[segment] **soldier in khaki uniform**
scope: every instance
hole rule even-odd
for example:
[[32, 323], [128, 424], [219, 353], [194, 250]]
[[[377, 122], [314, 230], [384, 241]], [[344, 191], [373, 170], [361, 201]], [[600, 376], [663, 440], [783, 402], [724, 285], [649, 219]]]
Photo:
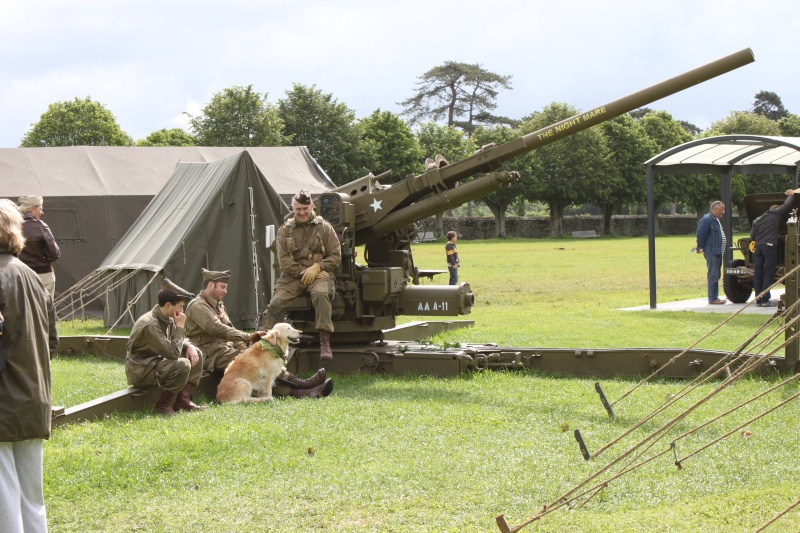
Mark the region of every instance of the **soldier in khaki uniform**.
[[[186, 332], [191, 341], [204, 352], [204, 374], [225, 369], [239, 353], [245, 349], [252, 336], [248, 333], [234, 328], [227, 314], [222, 300], [227, 293], [230, 271], [210, 271], [202, 268], [203, 289], [187, 306]], [[311, 397], [320, 397], [329, 395], [333, 388], [333, 381], [326, 378], [324, 369], [320, 369], [314, 376], [307, 380], [300, 379], [284, 369], [276, 383], [273, 392], [276, 396]]]
[[206, 409], [193, 403], [191, 397], [192, 390], [199, 382], [202, 376], [203, 354], [185, 338], [184, 324], [187, 318], [183, 311], [185, 303], [192, 298], [191, 294], [164, 278], [162, 289], [158, 294], [158, 304], [149, 312], [143, 315], [134, 323], [128, 343], [125, 364], [126, 376], [130, 384], [137, 387], [146, 387], [157, 386], [164, 389], [155, 406], [156, 413], [168, 415], [181, 410], [195, 411]]
[[273, 296], [262, 320], [261, 329], [269, 329], [283, 318], [285, 312], [294, 299], [304, 292], [309, 292], [316, 315], [316, 327], [320, 335], [320, 360], [329, 360], [333, 358], [330, 346], [330, 335], [334, 330], [332, 319], [332, 301], [335, 295], [334, 271], [341, 263], [341, 246], [334, 228], [320, 216], [314, 216], [314, 205], [309, 192], [302, 191], [293, 197], [291, 205], [294, 216], [282, 225], [278, 231], [276, 241], [281, 274], [275, 285]]

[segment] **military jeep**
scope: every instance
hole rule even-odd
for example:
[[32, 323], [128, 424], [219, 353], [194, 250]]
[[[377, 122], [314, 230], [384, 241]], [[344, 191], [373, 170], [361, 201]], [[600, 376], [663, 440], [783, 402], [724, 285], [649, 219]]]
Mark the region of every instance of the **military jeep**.
[[[753, 291], [754, 271], [754, 244], [751, 249], [751, 240], [748, 236], [738, 240], [733, 250], [741, 252], [743, 259], [734, 259], [726, 265], [723, 280], [724, 291], [728, 299], [734, 303], [745, 303], [750, 297]], [[748, 229], [752, 227], [753, 221], [768, 210], [770, 206], [783, 204], [786, 199], [785, 193], [764, 193], [747, 195], [743, 199], [744, 209], [748, 224]], [[785, 253], [785, 238], [787, 233], [786, 222], [786, 217], [779, 223], [778, 256], [773, 280], [778, 279], [784, 275]], [[800, 208], [800, 195], [795, 195], [791, 209]]]

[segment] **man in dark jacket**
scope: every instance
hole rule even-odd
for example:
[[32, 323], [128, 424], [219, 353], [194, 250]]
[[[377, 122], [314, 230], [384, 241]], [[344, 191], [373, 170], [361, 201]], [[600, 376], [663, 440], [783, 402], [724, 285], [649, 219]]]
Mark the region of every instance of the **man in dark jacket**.
[[770, 301], [771, 295], [768, 289], [772, 285], [778, 254], [778, 233], [780, 221], [786, 219], [792, 207], [794, 198], [794, 190], [789, 189], [785, 191], [787, 197], [782, 205], [772, 205], [769, 210], [754, 220], [751, 228], [750, 237], [755, 242], [754, 259], [754, 286], [756, 298], [756, 306], [761, 307], [770, 307], [776, 305]]
[[720, 220], [725, 210], [725, 204], [720, 201], [714, 201], [710, 207], [710, 212], [703, 217], [698, 225], [696, 234], [697, 242], [697, 253], [703, 253], [707, 264], [707, 274], [708, 302], [715, 305], [724, 304], [725, 300], [719, 298], [719, 283], [722, 261], [726, 244], [726, 238]]
[[43, 198], [39, 196], [26, 196], [19, 198], [19, 209], [24, 219], [22, 229], [25, 240], [25, 246], [18, 258], [36, 272], [44, 284], [51, 298], [55, 295], [55, 277], [53, 263], [60, 257], [61, 253], [59, 248], [48, 225], [41, 220], [43, 213]]
[[51, 430], [51, 391], [50, 358], [57, 351], [58, 339], [52, 301], [36, 274], [16, 257], [23, 248], [22, 217], [16, 205], [9, 200], [3, 198], [0, 202], [0, 316], [3, 323], [0, 354], [0, 434], [0, 530], [5, 531], [47, 531], [47, 525], [43, 491], [43, 439], [49, 438]]

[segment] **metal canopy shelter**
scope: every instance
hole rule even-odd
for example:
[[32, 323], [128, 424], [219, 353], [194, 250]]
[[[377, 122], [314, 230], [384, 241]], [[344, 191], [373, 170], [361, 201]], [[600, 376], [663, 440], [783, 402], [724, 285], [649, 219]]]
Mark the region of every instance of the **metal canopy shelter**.
[[[798, 188], [798, 165], [800, 161], [800, 138], [736, 134], [704, 138], [685, 143], [665, 151], [643, 163], [647, 171], [648, 250], [649, 257], [650, 309], [656, 309], [655, 230], [655, 205], [654, 182], [656, 174], [720, 174], [721, 188], [720, 198], [728, 208], [723, 216], [723, 226], [731, 244], [733, 232], [730, 207], [732, 203], [731, 176], [735, 174], [785, 174], [793, 176], [793, 188]], [[725, 251], [722, 264], [726, 264], [733, 258], [730, 246]]]

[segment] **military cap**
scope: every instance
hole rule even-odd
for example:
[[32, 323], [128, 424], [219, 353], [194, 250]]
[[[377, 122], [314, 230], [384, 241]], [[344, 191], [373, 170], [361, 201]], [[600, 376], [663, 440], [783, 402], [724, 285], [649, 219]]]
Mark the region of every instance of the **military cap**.
[[170, 292], [176, 295], [180, 298], [188, 301], [194, 298], [193, 294], [178, 286], [166, 277], [163, 277], [162, 290], [165, 291]]
[[23, 196], [18, 199], [18, 203], [20, 207], [29, 207], [27, 208], [43, 205], [43, 196], [31, 195], [29, 196]]
[[230, 278], [230, 270], [224, 271], [212, 271], [202, 268], [201, 270], [203, 277], [203, 283], [210, 281], [221, 282], [227, 283]]
[[310, 205], [312, 202], [311, 194], [308, 191], [302, 190], [294, 196], [293, 200], [299, 204], [304, 205]]

